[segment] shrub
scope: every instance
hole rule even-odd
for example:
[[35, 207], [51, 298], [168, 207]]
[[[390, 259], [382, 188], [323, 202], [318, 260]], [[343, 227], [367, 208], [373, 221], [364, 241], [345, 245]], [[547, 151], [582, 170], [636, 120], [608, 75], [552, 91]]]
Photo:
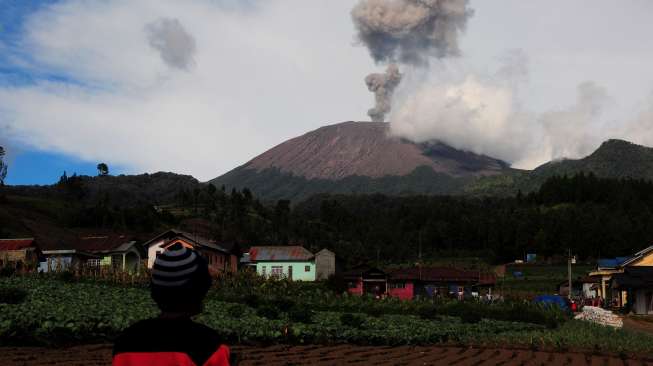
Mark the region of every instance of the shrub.
[[235, 304], [231, 306], [227, 309], [227, 311], [228, 315], [233, 318], [241, 318], [244, 314], [246, 309], [244, 305], [239, 304]]
[[288, 314], [289, 318], [292, 322], [295, 322], [307, 324], [312, 323], [313, 319], [314, 313], [313, 311], [306, 307], [299, 307], [295, 306]]
[[260, 306], [257, 310], [257, 315], [268, 319], [273, 320], [279, 319], [280, 314], [279, 309], [271, 305], [262, 305], [264, 306]]
[[259, 305], [261, 301], [260, 297], [258, 295], [254, 294], [249, 294], [251, 295], [247, 295], [243, 298], [243, 302], [249, 306], [255, 308], [257, 308]]
[[335, 274], [328, 277], [324, 284], [325, 288], [337, 294], [341, 294], [348, 291], [348, 284], [341, 275]]
[[358, 315], [350, 313], [343, 313], [340, 317], [340, 321], [342, 325], [358, 329], [363, 325], [364, 321], [364, 319]]
[[0, 287], [0, 303], [9, 304], [18, 304], [23, 303], [28, 294], [27, 291], [20, 288], [14, 287]]
[[5, 266], [0, 268], [0, 277], [10, 277], [14, 275], [16, 271], [15, 272], [15, 268], [7, 266]]
[[282, 312], [288, 312], [292, 309], [293, 309], [295, 305], [295, 301], [294, 301], [289, 298], [281, 297], [283, 298], [277, 298], [273, 299], [269, 302], [270, 306], [274, 306], [275, 307]]

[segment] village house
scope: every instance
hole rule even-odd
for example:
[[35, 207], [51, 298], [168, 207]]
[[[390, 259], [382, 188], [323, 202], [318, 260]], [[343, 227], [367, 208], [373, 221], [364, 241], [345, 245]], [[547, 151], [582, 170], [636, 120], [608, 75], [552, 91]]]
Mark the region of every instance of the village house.
[[286, 278], [296, 281], [316, 281], [316, 270], [315, 255], [306, 249], [300, 246], [256, 246], [250, 248], [248, 253], [250, 264], [256, 267], [256, 272], [263, 277], [271, 277]]
[[[584, 276], [572, 280], [572, 291], [571, 296], [575, 298], [590, 299], [594, 299], [598, 298], [600, 283], [601, 282], [599, 278], [588, 276]], [[557, 287], [558, 289], [557, 293], [561, 296], [565, 296], [565, 297], [569, 295], [569, 282], [570, 281], [566, 280], [559, 283]]]
[[47, 244], [42, 248], [43, 259], [39, 266], [39, 272], [46, 272], [85, 268], [98, 270], [102, 268], [109, 268], [113, 270], [130, 272], [134, 273], [139, 271], [141, 259], [144, 255], [144, 251], [138, 246], [137, 242], [123, 235], [100, 235], [61, 239]]
[[115, 270], [124, 271], [134, 273], [140, 271], [141, 261], [145, 254], [144, 250], [139, 246], [135, 240], [131, 240], [123, 235], [107, 235], [105, 236], [87, 236], [79, 238], [76, 247], [99, 257], [98, 259], [90, 259], [86, 262], [89, 266], [111, 268]]
[[619, 257], [608, 259], [600, 259], [597, 265], [597, 269], [589, 273], [589, 276], [596, 279], [599, 284], [596, 289], [598, 297], [605, 300], [605, 305], [610, 306], [624, 308], [631, 308], [637, 314], [646, 314], [651, 310], [642, 304], [646, 303], [647, 293], [653, 292], [653, 288], [648, 287], [649, 279], [646, 277], [653, 274], [653, 245], [627, 257]]
[[653, 315], [653, 266], [627, 266], [622, 273], [614, 274], [611, 280], [611, 286], [614, 293], [621, 294], [625, 292], [626, 296], [619, 299], [622, 303], [620, 305], [628, 308], [634, 313], [638, 315]]
[[32, 269], [38, 267], [39, 262], [39, 258], [41, 254], [34, 238], [24, 238], [20, 239], [0, 239], [0, 268], [5, 267], [10, 267], [19, 271]]
[[348, 292], [354, 295], [360, 295], [369, 294], [373, 296], [381, 296], [387, 292], [388, 275], [383, 271], [374, 267], [364, 266], [360, 266], [343, 273], [343, 279], [347, 282], [348, 288]]
[[194, 249], [207, 260], [211, 274], [228, 273], [236, 272], [238, 268], [239, 256], [237, 246], [231, 243], [219, 243], [193, 234], [178, 230], [170, 229], [145, 242], [143, 246], [147, 254], [147, 267], [152, 268], [157, 255], [172, 245], [179, 243], [186, 247]]
[[385, 295], [407, 300], [419, 297], [432, 297], [437, 296], [461, 298], [467, 296], [486, 294], [490, 294], [496, 280], [495, 274], [487, 274], [476, 271], [469, 271], [444, 267], [416, 267], [401, 269], [395, 269], [387, 272], [371, 267], [361, 267], [344, 273], [344, 280], [348, 281], [349, 293], [358, 295], [369, 294], [376, 296], [381, 296]]

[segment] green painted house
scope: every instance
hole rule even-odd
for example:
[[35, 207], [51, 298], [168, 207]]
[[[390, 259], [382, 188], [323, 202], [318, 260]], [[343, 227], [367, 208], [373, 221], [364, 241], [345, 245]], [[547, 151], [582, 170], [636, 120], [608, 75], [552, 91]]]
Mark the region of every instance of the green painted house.
[[250, 265], [255, 266], [258, 274], [264, 277], [272, 277], [287, 278], [297, 281], [316, 281], [316, 267], [314, 254], [300, 246], [258, 246], [250, 248], [248, 261]]

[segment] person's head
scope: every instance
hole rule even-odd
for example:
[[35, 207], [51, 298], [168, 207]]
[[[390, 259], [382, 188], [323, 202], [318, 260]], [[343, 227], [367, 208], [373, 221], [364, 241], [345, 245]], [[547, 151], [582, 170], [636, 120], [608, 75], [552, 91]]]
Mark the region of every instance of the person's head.
[[174, 243], [157, 257], [152, 268], [151, 289], [151, 295], [163, 314], [172, 313], [190, 316], [199, 314], [202, 310], [202, 304], [212, 282], [206, 261], [197, 253], [193, 250], [185, 247], [179, 243]]

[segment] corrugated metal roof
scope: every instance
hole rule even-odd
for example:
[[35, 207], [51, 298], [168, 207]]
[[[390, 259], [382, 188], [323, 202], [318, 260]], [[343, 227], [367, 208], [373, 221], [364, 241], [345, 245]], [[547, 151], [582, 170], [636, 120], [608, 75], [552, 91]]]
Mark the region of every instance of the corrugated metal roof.
[[249, 253], [250, 262], [263, 261], [303, 261], [313, 259], [314, 255], [306, 249], [300, 246], [258, 246], [254, 247], [251, 247]]
[[[406, 280], [413, 280], [432, 281], [436, 282], [441, 281], [479, 281], [480, 277], [479, 272], [462, 270], [453, 268], [441, 267], [425, 267], [419, 268], [415, 267], [413, 268], [397, 269], [390, 272], [389, 274], [391, 279]], [[482, 278], [487, 281], [491, 278]]]
[[127, 250], [131, 245], [135, 243], [125, 236], [123, 235], [114, 235], [112, 236], [92, 236], [82, 237], [78, 239], [78, 242], [71, 246], [74, 249], [81, 250], [93, 253], [94, 252], [100, 252], [123, 251]]
[[28, 248], [34, 246], [34, 238], [22, 238], [20, 239], [0, 239], [0, 250], [3, 251], [16, 250], [20, 250]]

